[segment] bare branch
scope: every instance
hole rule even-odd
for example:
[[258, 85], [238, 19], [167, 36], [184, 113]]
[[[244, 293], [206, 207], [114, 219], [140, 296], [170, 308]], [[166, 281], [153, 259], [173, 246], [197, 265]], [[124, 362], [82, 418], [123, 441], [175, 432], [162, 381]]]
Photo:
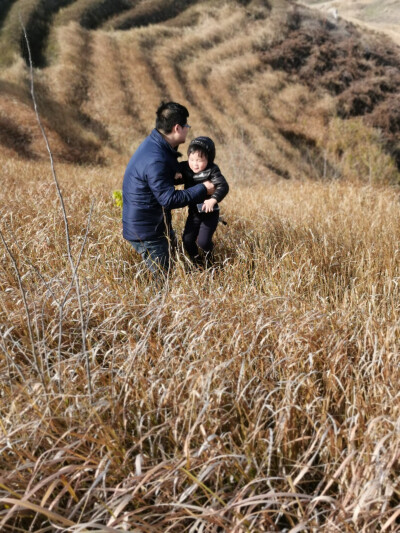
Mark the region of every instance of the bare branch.
[[[86, 360], [86, 367], [88, 383], [88, 391], [91, 402], [92, 400], [92, 393], [89, 356], [86, 347], [86, 336], [79, 282], [77, 275], [77, 271], [86, 242], [90, 224], [93, 205], [91, 206], [84, 241], [80, 251], [76, 265], [75, 264], [72, 256], [69, 226], [64, 200], [58, 180], [55, 169], [53, 156], [46, 133], [43, 126], [38, 109], [35, 93], [33, 70], [33, 66], [29, 41], [24, 23], [20, 14], [20, 23], [23, 31], [28, 53], [30, 73], [30, 90], [36, 117], [48, 151], [53, 179], [55, 184], [59, 199], [64, 223], [67, 253], [72, 275], [71, 286], [59, 308], [60, 312], [59, 317], [60, 321], [58, 353], [59, 361], [59, 370], [61, 370], [61, 341], [63, 312], [63, 308], [72, 285], [75, 285], [80, 314], [82, 339], [82, 348], [84, 356]], [[61, 373], [59, 373], [59, 384], [61, 389]]]

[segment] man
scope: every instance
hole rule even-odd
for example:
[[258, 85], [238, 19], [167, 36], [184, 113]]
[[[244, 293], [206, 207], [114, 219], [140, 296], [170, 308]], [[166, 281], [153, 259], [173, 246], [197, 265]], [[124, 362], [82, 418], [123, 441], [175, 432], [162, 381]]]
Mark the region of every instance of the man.
[[167, 272], [170, 261], [169, 245], [175, 238], [171, 223], [171, 209], [181, 208], [193, 202], [200, 203], [215, 190], [213, 184], [208, 181], [185, 190], [175, 190], [174, 178], [179, 169], [177, 159], [179, 155], [176, 148], [185, 141], [190, 127], [187, 123], [188, 111], [184, 106], [174, 102], [161, 103], [157, 111], [156, 127], [141, 144], [133, 155], [126, 169], [123, 182], [123, 237], [129, 241], [137, 252], [141, 255], [151, 273], [156, 274], [161, 270]]

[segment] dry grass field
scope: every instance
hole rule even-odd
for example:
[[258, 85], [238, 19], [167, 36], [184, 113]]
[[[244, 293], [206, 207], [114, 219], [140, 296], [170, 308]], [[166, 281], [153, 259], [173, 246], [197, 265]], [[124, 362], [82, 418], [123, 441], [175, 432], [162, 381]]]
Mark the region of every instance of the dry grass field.
[[[0, 382], [0, 531], [9, 532], [256, 533], [269, 532], [395, 532], [400, 530], [400, 242], [398, 86], [400, 55], [376, 34], [362, 34], [347, 21], [328, 28], [322, 16], [286, 1], [189, 1], [7, 0], [0, 7], [0, 85]], [[128, 157], [153, 126], [156, 108], [162, 98], [186, 103], [190, 111], [191, 134], [215, 137], [218, 162], [232, 189], [220, 207], [227, 223], [216, 231], [216, 269], [192, 271], [181, 249], [176, 255], [173, 270], [163, 291], [153, 286], [138, 258], [121, 236], [121, 210], [112, 200], [112, 192], [120, 188]], [[34, 94], [54, 163], [53, 167], [34, 111], [19, 12], [32, 42]], [[173, 213], [178, 234], [184, 227], [185, 209]]]

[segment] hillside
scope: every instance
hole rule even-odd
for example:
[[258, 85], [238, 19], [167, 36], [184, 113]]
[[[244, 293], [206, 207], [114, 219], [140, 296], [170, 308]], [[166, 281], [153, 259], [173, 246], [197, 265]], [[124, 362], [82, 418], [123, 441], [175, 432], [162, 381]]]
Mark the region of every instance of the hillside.
[[[399, 48], [384, 35], [372, 32], [347, 19], [329, 20], [323, 12], [284, 0], [4, 0], [0, 1], [0, 532], [122, 533], [306, 533], [397, 533], [400, 529], [400, 278], [399, 245], [400, 239]], [[219, 224], [215, 236], [215, 264], [211, 269], [193, 268], [180, 245], [187, 209], [173, 210], [173, 223], [179, 239], [171, 271], [162, 289], [151, 280], [139, 257], [121, 235], [121, 207], [113, 200], [132, 152], [154, 125], [155, 111], [161, 99], [175, 99], [190, 108], [190, 137], [203, 134], [215, 137], [218, 163], [231, 188], [220, 209], [227, 225]], [[29, 62], [20, 17], [30, 40], [35, 98], [50, 150], [49, 154], [33, 108]]]
[[[154, 124], [154, 110], [161, 99], [174, 99], [184, 102], [190, 109], [194, 135], [206, 132], [214, 137], [222, 153], [224, 146], [246, 158], [249, 175], [262, 172], [265, 179], [320, 177], [337, 177], [346, 172], [341, 144], [347, 126], [334, 120], [337, 114], [344, 119], [363, 116], [368, 127], [379, 128], [380, 134], [365, 130], [359, 144], [365, 144], [364, 136], [375, 140], [372, 151], [388, 153], [400, 166], [399, 134], [399, 50], [377, 35], [367, 34], [344, 20], [332, 25], [315, 12], [287, 1], [215, 2], [174, 2], [121, 0], [117, 2], [94, 0], [19, 0], [3, 3], [0, 14], [1, 87], [0, 104], [0, 147], [7, 155], [33, 159], [47, 156], [36, 124], [29, 92], [27, 54], [18, 13], [25, 23], [35, 67], [35, 88], [40, 112], [48, 130], [53, 150], [59, 160], [88, 164], [106, 164], [125, 159]], [[226, 161], [233, 173], [235, 166]]]

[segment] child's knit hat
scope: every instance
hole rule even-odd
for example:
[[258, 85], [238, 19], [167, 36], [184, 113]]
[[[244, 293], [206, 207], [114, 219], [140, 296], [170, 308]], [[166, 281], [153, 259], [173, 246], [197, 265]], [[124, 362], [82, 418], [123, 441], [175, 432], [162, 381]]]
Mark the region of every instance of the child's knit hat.
[[209, 165], [213, 163], [215, 156], [216, 151], [215, 149], [215, 145], [211, 138], [205, 136], [197, 137], [190, 142], [188, 149], [188, 155], [198, 149], [203, 152], [204, 152], [207, 157]]

